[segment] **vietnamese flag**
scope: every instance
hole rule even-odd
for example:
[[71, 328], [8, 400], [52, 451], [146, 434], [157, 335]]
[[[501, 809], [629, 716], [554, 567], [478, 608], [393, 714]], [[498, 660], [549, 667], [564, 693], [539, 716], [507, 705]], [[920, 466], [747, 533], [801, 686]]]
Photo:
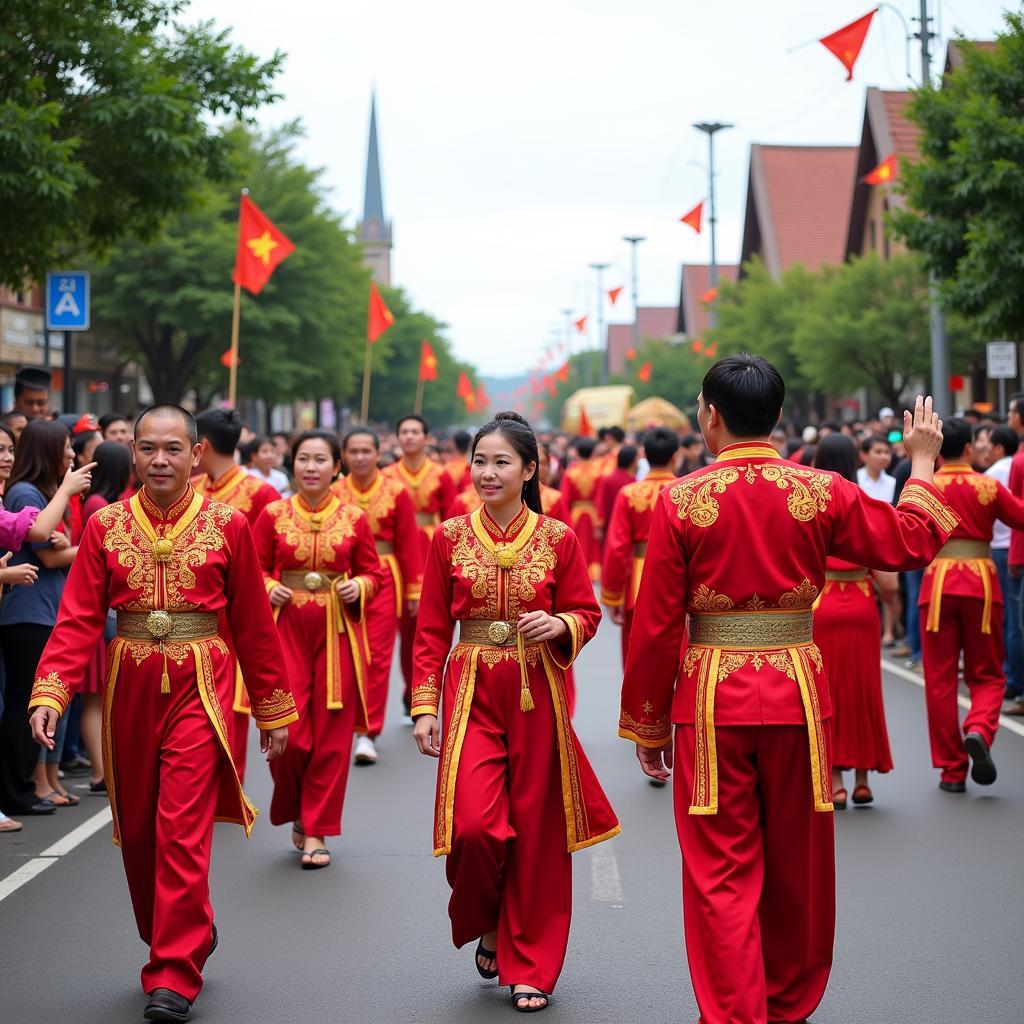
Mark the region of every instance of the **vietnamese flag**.
[[229, 369], [233, 364], [237, 366], [241, 364], [241, 359], [233, 354], [233, 349], [228, 349], [218, 358], [221, 365]]
[[476, 409], [481, 412], [490, 407], [491, 402], [485, 386], [481, 381], [477, 387], [475, 398]]
[[437, 380], [437, 360], [432, 347], [427, 340], [422, 340], [421, 345], [421, 349], [418, 381], [433, 381]]
[[579, 428], [578, 432], [580, 436], [589, 437], [595, 436], [595, 432], [586, 411], [586, 407], [580, 406]]
[[852, 80], [854, 67], [862, 48], [873, 17], [879, 8], [875, 8], [864, 16], [819, 40], [840, 62], [847, 70], [846, 82]]
[[612, 306], [614, 306], [619, 296], [623, 290], [623, 286], [621, 286], [608, 290], [608, 297]]
[[625, 356], [627, 360], [632, 361], [637, 358], [637, 352], [635, 348], [629, 347], [626, 351]]
[[233, 281], [254, 295], [258, 294], [269, 280], [277, 266], [294, 251], [295, 246], [265, 215], [247, 195], [242, 194], [239, 217], [239, 232]]
[[393, 324], [395, 320], [394, 316], [386, 305], [374, 281], [371, 280], [368, 313], [367, 338], [370, 344], [375, 343], [383, 333], [387, 331]]
[[561, 382], [564, 383], [568, 381], [570, 373], [570, 364], [567, 360], [555, 373], [555, 377]]
[[703, 303], [711, 303], [717, 298], [718, 292], [717, 287], [713, 287], [706, 290], [700, 297], [700, 301]]
[[587, 317], [583, 316], [575, 321], [574, 322], [576, 329], [581, 333], [585, 331], [586, 327]]
[[702, 354], [704, 350], [704, 344], [700, 338], [693, 340], [690, 345], [691, 351], [697, 354]]
[[703, 200], [695, 206], [695, 207], [680, 218], [680, 221], [690, 227], [699, 235], [702, 229]]
[[460, 371], [457, 383], [456, 392], [456, 396], [465, 399], [473, 395], [473, 387], [465, 371]]
[[652, 363], [648, 360], [640, 368], [637, 373], [638, 380], [644, 383], [648, 383], [650, 381], [652, 372]]
[[895, 154], [890, 154], [884, 161], [867, 174], [861, 179], [863, 183], [871, 185], [877, 185], [886, 183], [892, 181], [897, 177], [898, 169], [897, 159]]

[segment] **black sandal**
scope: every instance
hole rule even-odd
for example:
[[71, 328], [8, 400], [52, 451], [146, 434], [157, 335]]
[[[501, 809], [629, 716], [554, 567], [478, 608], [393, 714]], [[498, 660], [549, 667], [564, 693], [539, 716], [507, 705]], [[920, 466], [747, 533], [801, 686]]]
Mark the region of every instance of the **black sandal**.
[[[527, 991], [516, 993], [515, 986], [510, 986], [512, 994], [511, 997], [514, 1009], [518, 1012], [523, 1013], [528, 1013], [539, 1012], [547, 1009], [550, 1004], [550, 997], [547, 993], [541, 992], [531, 992]], [[541, 1006], [530, 1006], [528, 1001], [532, 999], [543, 999], [545, 1003]], [[519, 1006], [521, 1000], [527, 1000], [527, 1006]]]
[[497, 970], [491, 971], [485, 970], [480, 964], [480, 959], [491, 960], [496, 960], [497, 956], [496, 951], [487, 950], [483, 945], [482, 937], [478, 943], [474, 956], [474, 962], [477, 970], [481, 977], [487, 980], [492, 980], [496, 978], [499, 972]]
[[[309, 851], [304, 851], [301, 866], [303, 870], [319, 870], [330, 866], [331, 860], [331, 856], [329, 851], [326, 846], [322, 846]], [[304, 858], [310, 857], [308, 861]]]
[[292, 833], [291, 840], [296, 849], [301, 853], [304, 853], [304, 848], [305, 832], [300, 822], [294, 822], [292, 828]]

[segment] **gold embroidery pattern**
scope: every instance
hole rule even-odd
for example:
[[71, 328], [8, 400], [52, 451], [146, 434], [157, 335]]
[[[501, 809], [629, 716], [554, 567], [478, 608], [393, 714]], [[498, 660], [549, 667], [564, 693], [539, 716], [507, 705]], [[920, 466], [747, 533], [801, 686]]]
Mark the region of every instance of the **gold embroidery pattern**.
[[579, 500], [587, 500], [592, 498], [596, 489], [598, 481], [601, 475], [601, 466], [594, 461], [579, 462], [565, 472], [575, 486], [579, 494]]
[[36, 678], [31, 693], [31, 703], [41, 700], [56, 701], [60, 704], [61, 708], [65, 709], [70, 701], [70, 691], [57, 672], [50, 672], [47, 676]]
[[255, 703], [252, 708], [253, 718], [261, 722], [273, 722], [289, 716], [296, 710], [293, 695], [288, 691], [276, 688], [269, 697], [265, 697]]
[[[160, 644], [156, 642], [130, 640], [122, 638], [124, 650], [134, 659], [137, 666], [141, 666], [144, 661], [154, 654], [161, 653], [180, 667], [189, 658], [196, 642], [175, 642]], [[198, 642], [208, 645], [226, 657], [228, 653], [227, 645], [218, 637]]]
[[631, 716], [626, 710], [622, 709], [620, 713], [619, 728], [642, 740], [655, 741], [663, 740], [667, 742], [671, 738], [672, 728], [667, 715], [650, 724], [641, 723]]
[[428, 460], [417, 474], [411, 474], [400, 461], [382, 471], [384, 475], [398, 481], [408, 492], [418, 513], [436, 511], [433, 507], [440, 496], [442, 469]]
[[357, 505], [368, 517], [371, 530], [376, 539], [380, 535], [382, 525], [394, 511], [397, 495], [404, 490], [401, 483], [381, 473], [367, 492], [361, 492], [349, 483], [347, 479], [339, 481], [335, 486], [335, 492], [343, 502]]
[[818, 513], [826, 511], [831, 498], [832, 477], [826, 473], [785, 465], [763, 465], [758, 468], [764, 481], [774, 482], [780, 490], [788, 491], [787, 500], [787, 508], [794, 519], [801, 522], [808, 522], [814, 519]]
[[995, 501], [998, 493], [998, 482], [992, 477], [966, 469], [962, 470], [949, 468], [942, 468], [935, 475], [934, 482], [935, 486], [944, 491], [949, 484], [969, 484], [974, 488], [979, 503], [983, 506], [990, 504]]
[[430, 707], [437, 707], [439, 695], [439, 688], [436, 675], [432, 673], [423, 684], [413, 688], [411, 698], [411, 707], [415, 708], [423, 706]]
[[[796, 682], [792, 661], [788, 654], [788, 649], [770, 651], [766, 650], [754, 651], [722, 651], [716, 682], [720, 683], [730, 675], [750, 664], [757, 672], [766, 664]], [[683, 661], [683, 672], [688, 676], [692, 675], [695, 669], [701, 666], [714, 649], [709, 647], [689, 647]], [[820, 652], [816, 645], [811, 644], [798, 647], [813, 662], [819, 674], [823, 669], [823, 664]]]
[[697, 611], [726, 611], [733, 608], [733, 601], [726, 595], [717, 593], [712, 589], [708, 588], [706, 584], [700, 584], [693, 595], [692, 602], [692, 608]]
[[[354, 524], [364, 513], [355, 505], [339, 505], [337, 512], [322, 522], [318, 531], [313, 531], [308, 523], [296, 511], [290, 500], [273, 503], [266, 508], [275, 521], [275, 530], [285, 544], [294, 549], [292, 557], [298, 564], [314, 569], [325, 567], [333, 561], [333, 557], [346, 541], [354, 535]], [[314, 539], [317, 539], [317, 564], [313, 565]]]
[[818, 595], [818, 589], [805, 577], [802, 582], [781, 596], [778, 603], [780, 608], [789, 609], [798, 609], [811, 608]]
[[240, 468], [225, 473], [228, 478], [224, 483], [210, 480], [209, 476], [205, 476], [196, 482], [195, 488], [198, 493], [213, 500], [229, 505], [245, 515], [251, 510], [253, 500], [258, 492], [263, 486], [262, 482]]
[[727, 487], [739, 479], [739, 471], [733, 467], [724, 467], [711, 470], [699, 476], [694, 480], [684, 480], [670, 489], [670, 499], [676, 507], [678, 518], [682, 520], [689, 519], [690, 523], [699, 528], [711, 527], [717, 520], [721, 508], [713, 495], [724, 493]]
[[950, 532], [960, 523], [960, 518], [949, 506], [939, 499], [929, 490], [919, 484], [911, 482], [904, 487], [897, 505], [911, 504], [920, 508], [946, 532]]
[[630, 508], [637, 513], [651, 512], [656, 506], [657, 501], [664, 489], [671, 480], [656, 478], [652, 480], [648, 479], [624, 486], [623, 491]]
[[[518, 650], [516, 646], [506, 646], [500, 647], [473, 645], [460, 643], [456, 645], [451, 654], [451, 658], [461, 658], [468, 657], [474, 647], [479, 647], [479, 660], [487, 666], [492, 667], [500, 663], [510, 661], [519, 662]], [[533, 669], [540, 663], [541, 655], [541, 647], [538, 643], [524, 647], [527, 665]]]

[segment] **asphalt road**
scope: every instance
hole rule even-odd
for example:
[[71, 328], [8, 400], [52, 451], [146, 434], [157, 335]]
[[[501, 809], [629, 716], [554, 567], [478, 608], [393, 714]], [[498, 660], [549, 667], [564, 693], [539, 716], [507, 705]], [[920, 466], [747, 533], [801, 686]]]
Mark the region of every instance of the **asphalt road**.
[[[409, 730], [394, 715], [380, 743], [381, 763], [352, 771], [342, 838], [331, 843], [335, 863], [325, 872], [301, 872], [286, 829], [274, 829], [262, 818], [249, 842], [236, 827], [218, 826], [211, 885], [221, 939], [192, 1018], [199, 1022], [414, 1024], [467, 1024], [511, 1017], [506, 991], [478, 980], [469, 949], [453, 950], [447, 926], [444, 866], [430, 855], [430, 821], [435, 763], [416, 754]], [[1001, 776], [993, 788], [957, 798], [940, 793], [927, 753], [922, 689], [902, 676], [886, 674], [886, 701], [896, 769], [875, 781], [876, 806], [838, 813], [839, 917], [834, 973], [815, 1024], [957, 1024], [964, 1021], [1016, 1024], [1024, 1017], [1024, 872], [1024, 735], [1003, 731], [994, 751]], [[629, 745], [615, 737], [619, 657], [616, 630], [607, 622], [580, 662], [577, 729], [624, 826], [620, 838], [575, 856], [575, 917], [566, 968], [545, 1022], [567, 1024], [620, 1021], [697, 1022], [697, 1013], [686, 970], [681, 932], [679, 862], [668, 791], [652, 790], [641, 777]], [[76, 1021], [116, 1024], [142, 1019], [138, 972], [146, 953], [134, 929], [119, 857], [105, 825], [73, 848], [61, 839], [104, 807], [87, 795], [79, 808], [45, 819], [29, 819], [22, 834], [0, 837], [0, 1020], [29, 1024]], [[268, 807], [269, 778], [252, 750], [249, 790], [258, 806]]]

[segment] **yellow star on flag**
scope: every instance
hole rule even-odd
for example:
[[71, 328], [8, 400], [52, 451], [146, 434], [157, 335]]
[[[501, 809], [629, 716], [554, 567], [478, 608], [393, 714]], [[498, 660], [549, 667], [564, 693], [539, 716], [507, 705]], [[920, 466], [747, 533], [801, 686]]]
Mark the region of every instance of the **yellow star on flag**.
[[261, 237], [248, 240], [246, 244], [256, 258], [261, 260], [265, 267], [269, 265], [271, 252], [280, 245], [271, 235], [270, 231], [264, 231]]

